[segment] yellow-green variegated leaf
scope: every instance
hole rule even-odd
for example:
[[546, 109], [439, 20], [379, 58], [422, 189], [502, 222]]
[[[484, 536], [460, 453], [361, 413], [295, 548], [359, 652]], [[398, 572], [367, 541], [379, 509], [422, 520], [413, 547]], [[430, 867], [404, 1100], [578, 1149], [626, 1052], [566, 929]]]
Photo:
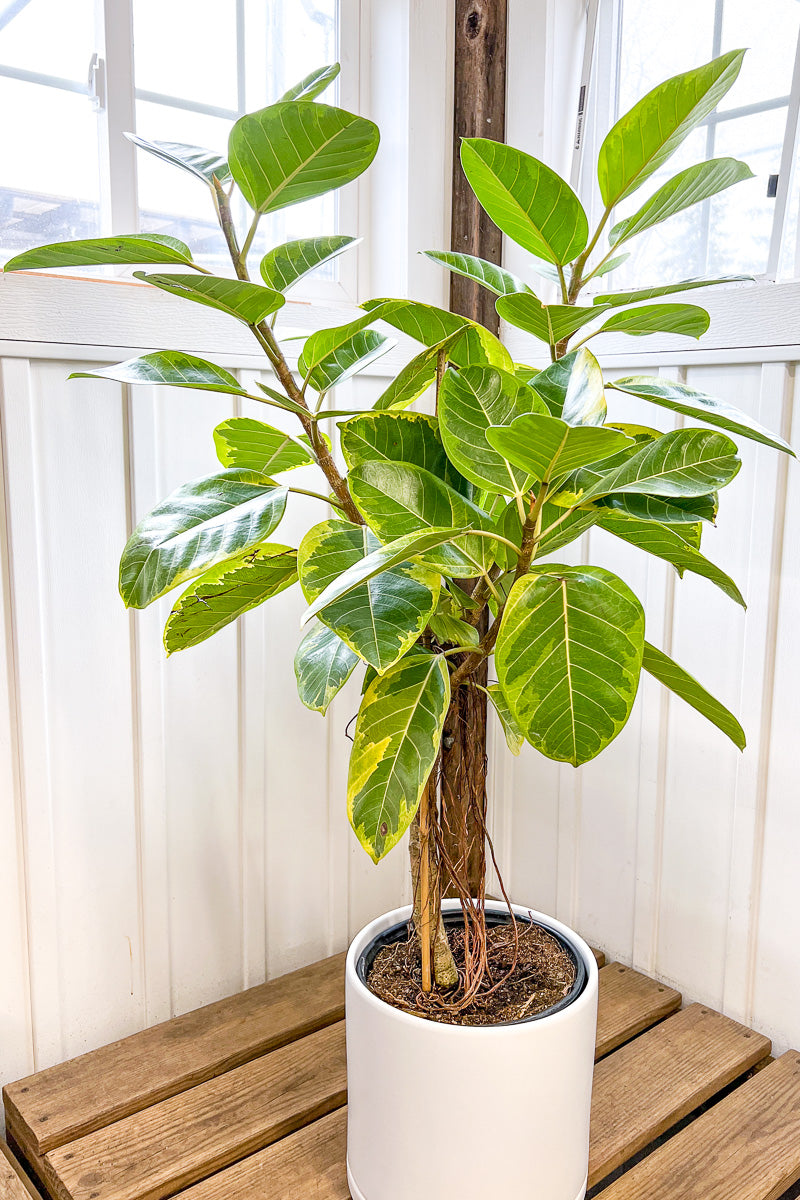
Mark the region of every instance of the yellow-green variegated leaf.
[[529, 413], [516, 418], [509, 426], [488, 428], [486, 435], [489, 443], [504, 457], [540, 481], [551, 481], [556, 477], [566, 475], [582, 466], [609, 458], [631, 445], [631, 439], [618, 430], [600, 426], [571, 426], [559, 418], [538, 413]]
[[605, 508], [598, 523], [619, 538], [640, 549], [672, 564], [682, 575], [686, 570], [699, 575], [716, 584], [727, 596], [745, 608], [745, 602], [737, 586], [729, 576], [685, 541], [684, 537], [677, 531], [653, 521], [639, 520], [629, 515]]
[[133, 133], [124, 134], [133, 144], [160, 159], [187, 172], [214, 189], [214, 179], [223, 184], [230, 179], [230, 172], [226, 159], [215, 151], [189, 144], [157, 140], [149, 141]]
[[308, 74], [300, 81], [288, 89], [279, 99], [279, 103], [302, 100], [312, 101], [327, 88], [338, 76], [340, 72], [340, 63], [334, 63], [314, 70]]
[[133, 234], [124, 236], [86, 239], [49, 244], [25, 251], [9, 260], [3, 268], [5, 272], [21, 270], [45, 270], [66, 267], [94, 266], [98, 265], [167, 264], [195, 267], [189, 247], [178, 239], [162, 234]]
[[518, 756], [525, 742], [525, 738], [517, 723], [499, 684], [492, 684], [485, 689], [499, 720], [509, 749], [513, 755]]
[[501, 318], [548, 344], [554, 346], [597, 317], [607, 306], [600, 305], [585, 307], [555, 304], [545, 305], [532, 293], [514, 293], [500, 297], [496, 302], [496, 309]]
[[583, 347], [558, 359], [536, 375], [531, 381], [531, 385], [544, 402], [551, 415], [559, 417], [571, 425], [601, 425], [605, 422], [607, 413], [602, 372], [597, 360], [587, 348]]
[[390, 339], [374, 330], [365, 329], [357, 332], [314, 366], [307, 376], [309, 386], [319, 393], [325, 393], [330, 389], [343, 383], [391, 350], [396, 343], [394, 339]]
[[519, 292], [531, 292], [532, 290], [523, 280], [501, 267], [484, 259], [472, 255], [454, 252], [432, 251], [423, 251], [426, 257], [446, 267], [453, 273], [476, 282], [498, 296]]
[[297, 552], [286, 546], [266, 543], [254, 547], [243, 554], [216, 565], [196, 580], [176, 601], [165, 626], [164, 645], [168, 654], [200, 644], [239, 617], [292, 585], [297, 579]]
[[308, 447], [284, 432], [257, 420], [245, 417], [234, 417], [223, 422], [214, 429], [214, 439], [217, 455], [223, 466], [248, 469], [268, 476], [315, 462], [314, 457]]
[[285, 510], [287, 491], [259, 473], [242, 469], [231, 469], [185, 483], [157, 505], [140, 521], [127, 543], [120, 562], [119, 584], [121, 596], [128, 607], [142, 608], [184, 581], [194, 578], [214, 564], [236, 556], [264, 541], [277, 527]]
[[464, 329], [460, 328], [439, 342], [427, 347], [407, 363], [378, 398], [373, 406], [375, 410], [403, 409], [420, 397], [433, 383], [436, 377], [439, 354], [445, 355], [445, 361], [449, 361], [449, 352], [464, 334]]
[[693, 205], [703, 201], [737, 183], [754, 177], [753, 173], [745, 163], [732, 158], [720, 158], [693, 165], [666, 182], [637, 212], [621, 221], [611, 231], [609, 238], [615, 246]]
[[249, 325], [255, 325], [274, 312], [286, 302], [282, 293], [248, 282], [230, 278], [206, 275], [148, 274], [144, 272], [134, 272], [135, 276], [162, 290], [223, 312]]
[[362, 239], [344, 235], [332, 235], [293, 240], [271, 249], [263, 258], [260, 265], [260, 273], [267, 287], [283, 292], [294, 285], [311, 272], [359, 243]]
[[519, 579], [511, 588], [494, 654], [499, 682], [515, 720], [528, 741], [546, 757], [578, 766], [594, 758], [616, 737], [628, 719], [638, 688], [644, 642], [644, 613], [640, 601], [622, 580], [602, 568], [546, 565]]
[[332, 700], [348, 680], [359, 660], [358, 655], [330, 629], [318, 622], [302, 639], [295, 654], [294, 667], [299, 698], [307, 708], [325, 714]]
[[634, 191], [668, 159], [693, 129], [711, 113], [736, 80], [745, 51], [736, 49], [695, 69], [672, 78], [654, 88], [614, 125], [603, 142], [598, 156], [598, 179], [603, 202], [609, 209]]
[[715, 278], [693, 278], [666, 284], [634, 289], [627, 291], [601, 294], [593, 297], [593, 303], [620, 307], [673, 294], [730, 283], [752, 281], [753, 276], [737, 275]]
[[437, 419], [427, 414], [401, 412], [373, 411], [355, 417], [339, 425], [341, 450], [350, 471], [365, 461], [392, 461], [416, 464], [445, 481], [456, 490], [471, 499], [472, 486], [457, 470], [445, 453]]
[[588, 221], [580, 201], [567, 183], [549, 167], [529, 155], [502, 142], [478, 138], [467, 138], [461, 143], [461, 163], [468, 181], [481, 205], [496, 225], [509, 237], [538, 258], [563, 266], [577, 257], [585, 248], [588, 238]]
[[480, 641], [480, 635], [477, 628], [458, 617], [446, 612], [438, 612], [430, 618], [429, 626], [435, 637], [441, 646], [448, 646], [477, 647]]
[[745, 749], [746, 737], [741, 725], [732, 713], [705, 689], [697, 680], [659, 649], [645, 642], [642, 666], [652, 676], [704, 716], [726, 734], [741, 751]]
[[363, 697], [356, 725], [349, 770], [347, 797], [349, 819], [358, 839], [376, 864], [399, 841], [413, 820], [424, 788], [436, 761], [450, 698], [450, 684], [446, 660], [440, 655], [413, 652], [397, 662], [383, 675], [373, 680]]
[[449, 458], [464, 476], [480, 487], [492, 493], [511, 494], [524, 492], [532, 480], [529, 474], [512, 466], [487, 440], [486, 431], [493, 426], [508, 425], [522, 413], [546, 412], [546, 406], [529, 385], [520, 382], [513, 374], [490, 367], [469, 367], [458, 370], [448, 369], [443, 379], [439, 395], [438, 415], [442, 439]]
[[[303, 538], [298, 553], [298, 568], [304, 594], [311, 607], [307, 619], [316, 611], [315, 602], [331, 587], [331, 599], [319, 613], [320, 620], [335, 632], [356, 653], [379, 672], [383, 672], [409, 650], [424, 629], [437, 604], [440, 586], [440, 576], [429, 568], [407, 562], [391, 567], [382, 564], [378, 573], [370, 574], [370, 563], [366, 567], [367, 579], [357, 579], [351, 588], [352, 574], [340, 586], [339, 581], [349, 571], [364, 570], [363, 563], [371, 554], [384, 548], [368, 528], [330, 519], [315, 526]], [[333, 599], [333, 590], [338, 584], [343, 590]]]
[[[409, 463], [368, 461], [351, 470], [348, 481], [353, 500], [369, 525], [383, 541], [390, 542], [399, 537], [439, 529], [482, 529], [492, 533], [494, 526], [488, 514], [428, 471]], [[466, 535], [454, 537], [454, 541], [425, 553], [424, 560], [447, 576], [470, 578], [485, 572], [492, 562], [493, 544], [488, 538]]]
[[378, 149], [379, 131], [374, 123], [338, 108], [305, 100], [278, 103], [240, 118], [231, 129], [228, 158], [231, 174], [251, 207], [260, 214], [272, 212], [339, 188], [357, 178], [371, 163]]
[[647, 336], [657, 333], [667, 333], [699, 339], [709, 329], [710, 317], [707, 311], [697, 305], [664, 303], [666, 304], [644, 305], [622, 311], [614, 311], [596, 332], [602, 334], [617, 332], [624, 333], [630, 336]]
[[684, 498], [707, 495], [728, 484], [737, 474], [741, 464], [735, 444], [726, 435], [701, 429], [686, 429], [673, 431], [645, 444], [633, 454], [622, 454], [606, 463], [580, 470], [571, 482], [584, 503], [605, 496], [626, 493]]
[[461, 337], [454, 337], [448, 352], [450, 360], [460, 366], [479, 365], [493, 365], [509, 371], [513, 371], [513, 362], [510, 355], [498, 338], [483, 326], [462, 316], [434, 306], [411, 300], [384, 298], [366, 301], [361, 307], [371, 313], [373, 321], [380, 318], [409, 336], [431, 348], [459, 333]]
[[105, 378], [128, 384], [162, 385], [185, 387], [246, 396], [247, 392], [232, 374], [217, 365], [197, 357], [177, 351], [156, 351], [109, 367], [71, 373], [70, 378]]

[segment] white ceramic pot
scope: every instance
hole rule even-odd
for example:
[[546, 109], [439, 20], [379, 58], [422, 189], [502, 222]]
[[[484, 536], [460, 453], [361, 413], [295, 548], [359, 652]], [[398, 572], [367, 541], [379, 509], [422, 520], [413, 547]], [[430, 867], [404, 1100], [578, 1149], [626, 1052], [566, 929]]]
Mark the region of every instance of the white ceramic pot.
[[[594, 956], [583, 940], [565, 926], [539, 913], [515, 905], [517, 916], [531, 918], [567, 939], [586, 969], [584, 990], [565, 1007], [530, 1020], [492, 1027], [463, 1027], [432, 1022], [402, 1012], [374, 996], [358, 976], [357, 964], [377, 936], [411, 916], [408, 906], [383, 915], [361, 931], [351, 944], [346, 963], [346, 998], [348, 1089], [348, 1182], [354, 1200], [550, 1200], [583, 1200], [587, 1186], [590, 1106], [596, 1029], [598, 974]], [[504, 911], [504, 905], [487, 903], [487, 910]], [[445, 909], [458, 908], [458, 901], [446, 901]]]

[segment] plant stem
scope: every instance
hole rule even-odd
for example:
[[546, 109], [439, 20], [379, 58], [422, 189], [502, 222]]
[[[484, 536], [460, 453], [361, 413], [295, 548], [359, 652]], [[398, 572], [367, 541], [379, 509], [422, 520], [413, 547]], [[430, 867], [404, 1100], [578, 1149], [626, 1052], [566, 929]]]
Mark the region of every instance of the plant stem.
[[430, 848], [430, 790], [427, 783], [421, 796], [419, 829], [420, 835], [420, 874], [419, 878], [420, 900], [420, 933], [422, 964], [422, 988], [424, 992], [431, 993], [433, 984], [432, 962], [431, 913]]
[[303, 495], [323, 501], [323, 502], [343, 511], [343, 506], [336, 500], [331, 497], [323, 495], [314, 491], [292, 486], [287, 488], [288, 492], [296, 494]]
[[[355, 524], [364, 524], [363, 520], [351, 497], [346, 481], [341, 475], [317, 427], [316, 423], [284, 357], [273, 331], [266, 322], [248, 326], [263, 349], [287, 395], [305, 411], [298, 416], [308, 437], [318, 463], [347, 518]], [[230, 200], [222, 187], [217, 184], [215, 188], [215, 200], [219, 220], [236, 274], [240, 280], [249, 282], [247, 267], [239, 247], [230, 209]], [[245, 247], [252, 241], [257, 221], [253, 222]]]

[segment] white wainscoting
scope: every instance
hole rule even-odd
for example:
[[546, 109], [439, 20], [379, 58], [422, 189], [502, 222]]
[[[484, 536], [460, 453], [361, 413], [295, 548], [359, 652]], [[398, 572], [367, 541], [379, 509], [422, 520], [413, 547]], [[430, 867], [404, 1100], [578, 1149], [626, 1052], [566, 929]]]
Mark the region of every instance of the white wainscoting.
[[[115, 589], [118, 554], [133, 520], [182, 479], [216, 469], [210, 429], [235, 408], [225, 397], [65, 378], [78, 364], [125, 356], [105, 348], [5, 345], [0, 362], [0, 547], [0, 902], [3, 914], [0, 983], [0, 1082], [27, 1073], [336, 950], [369, 918], [407, 895], [405, 852], [400, 847], [377, 869], [364, 856], [347, 827], [344, 804], [348, 722], [358, 708], [355, 684], [338, 698], [327, 721], [301, 707], [295, 696], [292, 667], [302, 601], [295, 588], [204, 645], [166, 661], [159, 640], [168, 600], [140, 614], [126, 614]], [[492, 831], [512, 897], [565, 918], [614, 956], [654, 973], [773, 1036], [778, 1047], [800, 1043], [800, 891], [797, 884], [800, 795], [794, 752], [800, 724], [800, 467], [765, 449], [741, 442], [745, 466], [725, 496], [718, 529], [705, 534], [704, 551], [737, 579], [750, 604], [747, 616], [707, 582], [675, 573], [599, 532], [578, 549], [623, 575], [646, 600], [649, 634], [742, 716], [750, 746], [740, 756], [715, 729], [646, 678], [628, 728], [602, 759], [577, 771], [552, 765], [531, 752], [491, 754]], [[656, 368], [732, 400], [789, 435], [795, 370], [765, 349], [747, 362], [700, 362], [688, 353]], [[296, 497], [281, 538], [298, 537], [320, 504]], [[614, 394], [614, 413], [634, 419], [670, 418]], [[369, 404], [382, 381], [373, 377], [351, 383], [346, 403]], [[253, 362], [233, 345], [224, 362], [247, 373]]]

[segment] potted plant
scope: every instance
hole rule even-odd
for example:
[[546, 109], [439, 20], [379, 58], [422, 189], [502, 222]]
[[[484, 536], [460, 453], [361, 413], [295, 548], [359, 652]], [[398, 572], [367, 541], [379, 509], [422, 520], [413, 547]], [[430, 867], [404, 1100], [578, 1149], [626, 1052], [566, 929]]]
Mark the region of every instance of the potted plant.
[[[613, 127], [599, 151], [598, 178], [604, 211], [594, 232], [575, 192], [547, 166], [505, 144], [470, 138], [461, 147], [466, 176], [491, 220], [531, 255], [531, 272], [558, 291], [555, 303], [543, 303], [531, 285], [493, 264], [461, 254], [429, 250], [429, 257], [491, 289], [502, 319], [532, 335], [551, 360], [542, 370], [515, 362], [499, 338], [473, 321], [410, 299], [368, 300], [359, 319], [308, 335], [291, 366], [275, 325], [287, 288], [355, 243], [348, 236], [314, 237], [275, 247], [260, 262], [261, 283], [250, 278], [248, 256], [261, 216], [355, 180], [371, 163], [380, 139], [374, 123], [317, 101], [339, 67], [314, 72], [269, 108], [240, 118], [231, 131], [228, 157], [184, 144], [135, 142], [208, 186], [231, 257], [233, 277], [211, 276], [174, 237], [141, 235], [56, 244], [19, 255], [5, 270], [119, 262], [158, 268], [136, 274], [158, 288], [227, 313], [249, 327], [277, 377], [253, 393], [214, 363], [176, 351], [158, 351], [90, 374], [121, 381], [201, 388], [247, 397], [297, 417], [297, 436], [243, 416], [225, 420], [214, 433], [222, 470], [185, 484], [141, 519], [122, 553], [119, 588], [127, 606], [140, 609], [182, 584], [163, 635], [168, 654], [194, 646], [298, 580], [309, 604], [294, 666], [302, 703], [322, 713], [356, 668], [364, 675], [348, 780], [348, 815], [358, 839], [376, 863], [409, 831], [414, 904], [374, 920], [352, 943], [347, 963], [350, 1187], [357, 1200], [404, 1200], [417, 1195], [575, 1200], [585, 1194], [597, 989], [595, 959], [580, 937], [544, 914], [486, 899], [485, 704], [494, 706], [513, 754], [527, 741], [543, 755], [579, 766], [599, 754], [626, 725], [644, 669], [744, 748], [744, 733], [734, 716], [664, 652], [646, 641], [643, 606], [625, 582], [600, 565], [563, 565], [559, 553], [594, 525], [713, 584], [742, 604], [735, 582], [700, 552], [702, 525], [716, 521], [719, 491], [741, 466], [731, 433], [791, 453], [789, 445], [728, 404], [661, 377], [606, 380], [587, 343], [603, 333], [703, 335], [710, 320], [702, 307], [662, 298], [726, 280], [692, 280], [598, 294], [580, 306], [583, 290], [618, 265], [630, 238], [751, 175], [745, 164], [726, 158], [696, 164], [663, 183], [643, 204], [617, 211], [711, 112], [737, 78], [743, 52], [732, 52], [655, 88]], [[329, 392], [389, 348], [377, 323], [392, 325], [423, 345], [365, 413], [326, 405]], [[311, 463], [320, 471], [320, 518], [295, 549], [271, 540], [293, 495], [291, 469]], [[615, 422], [606, 409], [618, 392], [688, 418], [679, 430]], [[233, 224], [231, 198], [238, 188], [254, 214], [243, 240]], [[430, 388], [433, 415], [408, 410]], [[613, 215], [607, 249], [599, 243]]]

